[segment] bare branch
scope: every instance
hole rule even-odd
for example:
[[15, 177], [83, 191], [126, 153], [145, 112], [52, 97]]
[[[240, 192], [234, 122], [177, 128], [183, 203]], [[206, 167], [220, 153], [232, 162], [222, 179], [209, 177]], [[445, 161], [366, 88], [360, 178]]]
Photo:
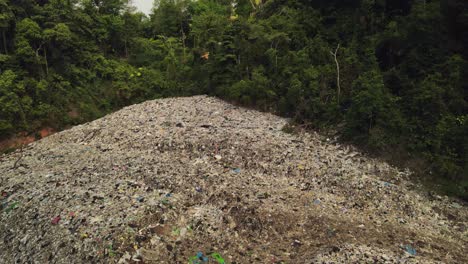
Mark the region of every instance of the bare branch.
[[337, 72], [337, 98], [338, 104], [340, 101], [340, 95], [341, 91], [340, 80], [340, 66], [338, 61], [337, 56], [340, 46], [340, 44], [338, 44], [336, 49], [335, 52], [330, 51], [331, 54], [334, 58], [336, 64]]
[[12, 169], [16, 169], [20, 160], [23, 158], [23, 147], [25, 146], [21, 145], [20, 152], [20, 156], [15, 162]]

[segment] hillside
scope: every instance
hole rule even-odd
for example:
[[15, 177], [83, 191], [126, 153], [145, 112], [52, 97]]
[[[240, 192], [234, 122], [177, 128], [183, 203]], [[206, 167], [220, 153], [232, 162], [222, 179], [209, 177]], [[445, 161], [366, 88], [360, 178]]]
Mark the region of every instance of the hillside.
[[[0, 186], [2, 209], [0, 216], [0, 257], [3, 263], [135, 263], [186, 263], [200, 251], [204, 256], [216, 252], [228, 263], [467, 263], [467, 207], [461, 202], [419, 191], [417, 186], [408, 181], [409, 172], [400, 171], [380, 161], [371, 159], [349, 147], [330, 142], [319, 135], [302, 132], [287, 133], [287, 120], [273, 115], [237, 107], [208, 96], [154, 100], [131, 106], [92, 122], [77, 126], [33, 143], [23, 149], [0, 157]], [[211, 255], [209, 263], [216, 263]]]

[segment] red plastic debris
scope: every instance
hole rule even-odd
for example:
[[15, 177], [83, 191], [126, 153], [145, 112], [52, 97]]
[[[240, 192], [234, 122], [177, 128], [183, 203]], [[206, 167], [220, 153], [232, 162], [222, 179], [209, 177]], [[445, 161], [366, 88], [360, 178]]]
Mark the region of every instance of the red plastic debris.
[[57, 225], [61, 219], [61, 217], [60, 216], [56, 216], [56, 217], [52, 219], [51, 223], [54, 225]]

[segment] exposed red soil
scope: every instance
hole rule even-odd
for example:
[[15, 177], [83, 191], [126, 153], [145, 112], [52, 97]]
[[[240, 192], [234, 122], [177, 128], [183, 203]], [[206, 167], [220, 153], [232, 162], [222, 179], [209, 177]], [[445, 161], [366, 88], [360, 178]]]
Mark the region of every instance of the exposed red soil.
[[[9, 149], [16, 148], [26, 145], [27, 145], [37, 140], [39, 140], [34, 136], [36, 135], [25, 132], [21, 132], [16, 135], [6, 139], [2, 140], [0, 140], [0, 152], [4, 151]], [[53, 134], [56, 132], [53, 128], [48, 127], [44, 127], [36, 133], [41, 137], [38, 139], [44, 138]]]

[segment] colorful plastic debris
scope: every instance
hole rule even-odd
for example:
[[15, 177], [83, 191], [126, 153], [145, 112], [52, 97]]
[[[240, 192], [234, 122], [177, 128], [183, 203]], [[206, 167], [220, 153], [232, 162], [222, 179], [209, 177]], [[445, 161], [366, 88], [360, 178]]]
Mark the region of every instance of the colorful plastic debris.
[[18, 208], [19, 204], [19, 202], [14, 202], [8, 206], [8, 204], [7, 202], [7, 207], [5, 211], [7, 213], [8, 213], [17, 208]]
[[116, 256], [116, 252], [114, 251], [113, 246], [111, 243], [108, 247], [107, 252], [108, 250], [108, 254], [111, 258], [112, 257]]
[[209, 59], [210, 52], [204, 52], [201, 57], [202, 59], [207, 60]]
[[8, 207], [8, 201], [3, 201], [1, 205], [1, 208], [2, 210]]
[[405, 248], [406, 252], [413, 256], [416, 256], [417, 254], [416, 249], [414, 248], [410, 245], [406, 245]]
[[51, 222], [53, 225], [56, 225], [60, 222], [61, 218], [60, 216], [57, 216], [53, 218]]
[[212, 257], [217, 263], [221, 264], [225, 264], [225, 261], [220, 254], [216, 252], [212, 253], [208, 256], [205, 256], [203, 252], [197, 252], [197, 254], [196, 255], [189, 258], [189, 264], [201, 264], [209, 262], [209, 257]]
[[189, 258], [189, 264], [201, 264], [208, 261], [209, 260], [207, 256], [206, 256], [201, 252], [197, 252], [197, 254], [196, 255]]
[[211, 254], [211, 258], [212, 257], [220, 264], [225, 264], [225, 261], [219, 253], [215, 252]]

